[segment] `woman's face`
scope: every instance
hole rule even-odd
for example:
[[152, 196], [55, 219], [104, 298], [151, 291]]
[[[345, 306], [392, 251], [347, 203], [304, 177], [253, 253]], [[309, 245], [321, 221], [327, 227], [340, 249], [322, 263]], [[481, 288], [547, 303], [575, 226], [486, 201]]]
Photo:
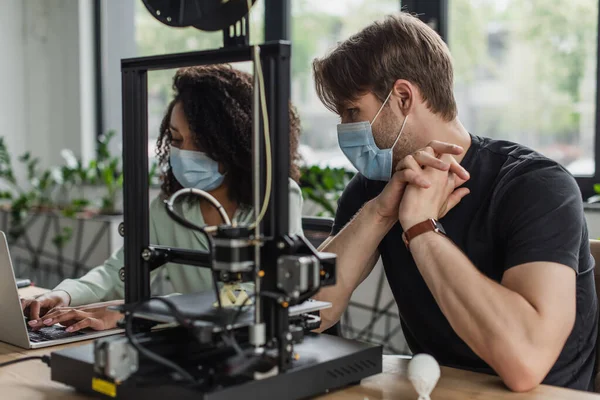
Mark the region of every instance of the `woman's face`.
[[[171, 113], [169, 129], [171, 133], [171, 146], [179, 148], [180, 150], [203, 151], [194, 141], [194, 136], [191, 131], [186, 117], [181, 102], [176, 102]], [[219, 163], [219, 173], [225, 173], [225, 168], [223, 164]]]
[[201, 151], [195, 142], [182, 106], [182, 102], [177, 102], [173, 108], [170, 119], [171, 145], [182, 150]]

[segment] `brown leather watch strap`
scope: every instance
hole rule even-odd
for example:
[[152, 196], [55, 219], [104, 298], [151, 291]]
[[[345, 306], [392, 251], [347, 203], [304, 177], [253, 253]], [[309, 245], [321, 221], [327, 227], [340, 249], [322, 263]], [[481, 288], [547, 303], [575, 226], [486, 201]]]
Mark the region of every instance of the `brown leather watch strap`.
[[415, 225], [403, 233], [402, 236], [404, 243], [406, 247], [410, 252], [409, 245], [411, 240], [420, 235], [424, 233], [432, 231], [434, 232], [443, 234], [438, 227], [437, 222], [433, 219], [429, 219]]

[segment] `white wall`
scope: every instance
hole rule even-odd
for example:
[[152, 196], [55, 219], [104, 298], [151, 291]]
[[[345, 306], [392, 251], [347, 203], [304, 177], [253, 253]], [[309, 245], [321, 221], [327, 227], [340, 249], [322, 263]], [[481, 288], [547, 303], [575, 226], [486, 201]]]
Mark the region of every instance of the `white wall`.
[[78, 0], [79, 8], [79, 67], [80, 82], [79, 89], [80, 93], [81, 153], [83, 160], [86, 165], [93, 159], [96, 153], [97, 124], [96, 107], [96, 99], [95, 92], [97, 88], [95, 50], [96, 50], [94, 33], [94, 3], [90, 0]]
[[0, 125], [2, 129], [0, 133], [5, 139], [9, 148], [18, 154], [23, 153], [27, 146], [25, 103], [25, 95], [23, 85], [25, 80], [23, 39], [24, 35], [22, 0], [0, 0]]
[[[82, 140], [82, 128], [86, 130], [83, 134], [95, 137], [94, 124], [88, 121], [94, 119], [93, 108], [87, 100], [95, 98], [92, 90], [81, 90], [81, 65], [88, 69], [93, 68], [92, 63], [82, 64], [80, 48], [92, 48], [92, 35], [80, 35], [80, 4], [88, 5], [83, 11], [91, 12], [91, 0], [0, 0], [0, 125], [3, 129], [0, 135], [5, 136], [12, 154], [16, 156], [28, 151], [40, 158], [42, 167], [61, 164], [60, 149], [70, 148], [79, 156], [93, 150], [88, 137], [86, 142]], [[82, 103], [86, 107], [84, 115], [87, 121], [82, 120]]]
[[71, 0], [29, 0], [24, 2], [24, 23], [25, 81], [23, 85], [26, 102], [26, 130], [29, 138], [28, 149], [46, 165], [53, 165], [61, 163], [60, 150], [68, 146], [77, 154], [81, 154], [79, 71], [79, 42], [78, 3]]
[[[121, 91], [121, 59], [136, 56], [135, 31], [135, 3], [131, 0], [119, 0], [117, 1], [102, 1], [102, 56], [103, 60], [102, 71], [103, 93], [103, 109], [104, 133], [109, 130], [116, 130], [116, 137], [122, 137], [122, 114]], [[110, 150], [116, 153], [121, 150], [114, 147]], [[114, 141], [121, 143], [121, 139]]]

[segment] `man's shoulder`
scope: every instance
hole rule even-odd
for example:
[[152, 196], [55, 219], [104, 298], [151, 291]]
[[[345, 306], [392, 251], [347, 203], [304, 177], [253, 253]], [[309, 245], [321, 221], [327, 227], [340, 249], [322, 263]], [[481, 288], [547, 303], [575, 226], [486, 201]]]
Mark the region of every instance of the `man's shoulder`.
[[[346, 186], [338, 201], [338, 206], [336, 212], [333, 233], [339, 232], [364, 205], [366, 203], [378, 195], [385, 185], [385, 182], [378, 182], [369, 180], [359, 173], [357, 173]], [[374, 185], [381, 186], [381, 189], [374, 188]]]
[[486, 164], [495, 169], [494, 173], [498, 179], [498, 183], [502, 183], [507, 184], [535, 180], [557, 179], [570, 182], [574, 182], [574, 178], [561, 164], [526, 146], [518, 143], [505, 140], [500, 140], [483, 137], [476, 137], [478, 149], [478, 161], [485, 168]]
[[387, 182], [370, 180], [360, 173], [356, 173], [345, 188], [344, 190], [344, 194], [359, 198], [364, 200], [365, 202], [377, 196], [384, 189]]
[[488, 138], [488, 137], [473, 136], [472, 142], [477, 146], [480, 157], [492, 157], [501, 159], [505, 159], [507, 163], [518, 165], [525, 163], [534, 163], [539, 162], [543, 163], [547, 162], [556, 163], [556, 162], [529, 147], [522, 144], [506, 140]]
[[479, 171], [485, 171], [485, 178], [491, 186], [484, 185], [486, 193], [491, 193], [492, 207], [504, 208], [508, 206], [512, 211], [516, 208], [544, 205], [550, 207], [556, 207], [570, 203], [573, 207], [582, 208], [582, 201], [578, 185], [574, 177], [559, 163], [526, 146], [512, 142], [479, 137], [480, 141], [479, 160], [476, 167]]

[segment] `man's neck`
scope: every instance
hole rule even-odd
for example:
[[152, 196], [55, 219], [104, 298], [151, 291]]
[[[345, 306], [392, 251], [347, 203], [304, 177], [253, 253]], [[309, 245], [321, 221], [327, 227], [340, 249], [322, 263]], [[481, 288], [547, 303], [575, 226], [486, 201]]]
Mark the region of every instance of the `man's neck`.
[[469, 133], [458, 118], [448, 122], [436, 118], [426, 123], [419, 132], [423, 132], [422, 138], [428, 138], [428, 142], [435, 140], [461, 146], [464, 150], [462, 154], [455, 156], [456, 160], [460, 163], [466, 154], [471, 145], [471, 137]]

